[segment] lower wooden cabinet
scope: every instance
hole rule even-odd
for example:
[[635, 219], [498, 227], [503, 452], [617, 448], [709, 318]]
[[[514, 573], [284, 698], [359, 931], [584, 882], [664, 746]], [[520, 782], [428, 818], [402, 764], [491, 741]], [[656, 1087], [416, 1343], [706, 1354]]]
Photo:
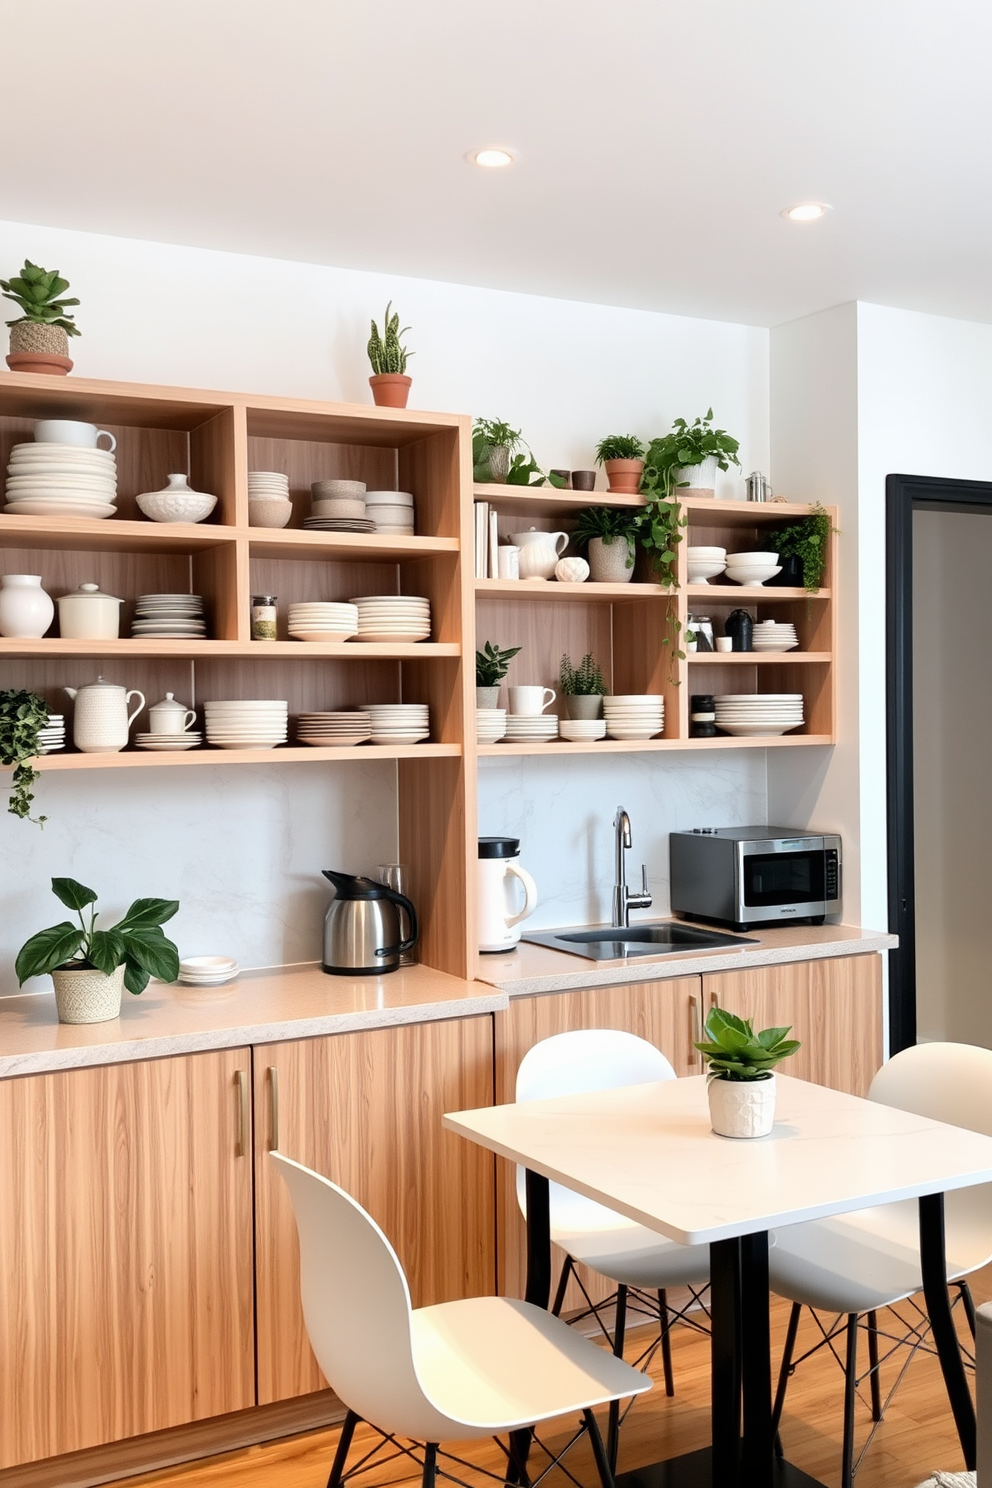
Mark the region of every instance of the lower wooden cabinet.
[[249, 1132], [240, 1128], [239, 1074], [247, 1097], [251, 1053], [236, 1049], [0, 1081], [0, 1468], [240, 1410], [254, 1403], [252, 1188]]
[[414, 1307], [495, 1290], [494, 1158], [479, 1147], [441, 1129], [444, 1112], [483, 1106], [493, 1102], [492, 1018], [488, 1015], [270, 1045], [254, 1049], [258, 1404], [264, 1404], [327, 1387], [308, 1344], [299, 1301], [298, 1251], [295, 1225], [284, 1184], [267, 1156], [270, 1145], [336, 1181], [369, 1210], [390, 1238], [408, 1275]]

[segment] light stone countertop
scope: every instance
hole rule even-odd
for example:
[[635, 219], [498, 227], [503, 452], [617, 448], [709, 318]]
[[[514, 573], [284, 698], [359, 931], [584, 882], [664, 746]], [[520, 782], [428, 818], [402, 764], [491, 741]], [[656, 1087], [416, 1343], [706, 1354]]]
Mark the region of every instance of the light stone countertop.
[[259, 1044], [491, 1013], [508, 1007], [506, 995], [482, 983], [471, 982], [418, 965], [378, 977], [340, 977], [324, 974], [316, 964], [242, 973], [236, 981], [210, 990], [152, 983], [139, 998], [125, 992], [120, 1018], [100, 1024], [62, 1025], [57, 1022], [54, 995], [36, 994], [0, 999], [0, 1078]]
[[523, 941], [514, 952], [480, 957], [479, 979], [507, 993], [510, 997], [659, 980], [707, 972], [723, 972], [845, 955], [876, 953], [897, 947], [899, 938], [889, 933], [841, 925], [797, 926], [745, 932], [759, 943], [737, 949], [720, 948], [683, 952], [658, 958], [639, 956], [624, 960], [596, 961]]

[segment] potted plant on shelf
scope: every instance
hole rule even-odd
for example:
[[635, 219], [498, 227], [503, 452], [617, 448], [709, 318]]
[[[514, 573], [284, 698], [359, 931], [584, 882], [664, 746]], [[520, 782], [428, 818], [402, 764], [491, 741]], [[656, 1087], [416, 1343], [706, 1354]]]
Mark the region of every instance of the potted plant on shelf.
[[641, 513], [635, 509], [601, 506], [586, 508], [579, 512], [571, 539], [576, 548], [587, 547], [591, 578], [595, 582], [628, 583], [634, 574], [635, 540], [641, 523]]
[[650, 470], [656, 473], [652, 485], [657, 490], [661, 475], [666, 497], [671, 497], [674, 487], [687, 487], [702, 495], [715, 495], [716, 469], [726, 471], [731, 463], [741, 467], [738, 456], [739, 442], [723, 430], [712, 428], [713, 411], [711, 407], [702, 418], [697, 418], [691, 425], [681, 418], [675, 419], [668, 435], [650, 442], [645, 459], [645, 477]]
[[803, 586], [809, 593], [814, 593], [820, 588], [826, 564], [829, 540], [832, 529], [829, 515], [819, 502], [812, 506], [810, 515], [790, 524], [770, 540], [777, 553], [781, 571], [766, 583], [770, 586]]
[[596, 453], [597, 462], [603, 466], [609, 482], [609, 491], [615, 493], [634, 494], [638, 492], [644, 465], [645, 447], [639, 439], [631, 435], [610, 435], [599, 442]]
[[567, 654], [562, 654], [559, 677], [560, 689], [568, 718], [578, 720], [584, 719], [595, 720], [601, 716], [603, 699], [607, 692], [601, 669], [590, 653], [586, 653], [576, 668]]
[[801, 1045], [799, 1041], [787, 1039], [789, 1027], [772, 1027], [755, 1034], [751, 1022], [714, 1006], [706, 1020], [707, 1039], [694, 1044], [703, 1055], [708, 1067], [707, 1089], [712, 1127], [717, 1134], [734, 1138], [764, 1137], [772, 1130], [776, 1099], [774, 1068], [781, 1060], [797, 1052]]
[[504, 421], [476, 417], [473, 426], [473, 479], [478, 484], [491, 483], [537, 487], [547, 483], [556, 488], [565, 489], [568, 477], [560, 472], [545, 473], [537, 463], [521, 432]]
[[79, 305], [78, 298], [61, 298], [70, 283], [61, 278], [57, 270], [51, 272], [26, 260], [20, 274], [7, 281], [0, 279], [0, 290], [24, 312], [21, 317], [7, 322], [10, 332], [10, 350], [6, 360], [10, 370], [65, 376], [74, 364], [68, 356], [68, 337], [81, 335], [66, 307]]
[[20, 986], [31, 976], [52, 974], [60, 1023], [102, 1023], [119, 1015], [123, 985], [135, 996], [144, 991], [151, 974], [166, 982], [175, 981], [179, 971], [179, 952], [160, 927], [178, 912], [179, 902], [146, 897], [133, 902], [123, 919], [109, 929], [96, 929], [96, 908], [91, 909], [88, 922], [81, 911], [96, 904], [96, 892], [69, 878], [52, 878], [51, 885], [56, 897], [68, 908], [78, 913], [79, 925], [66, 920], [31, 937], [18, 952], [15, 968]]
[[400, 339], [410, 328], [400, 328], [398, 313], [392, 312], [392, 302], [387, 303], [382, 334], [373, 319], [371, 323], [371, 332], [367, 347], [367, 353], [374, 373], [369, 380], [376, 406], [405, 408], [413, 380], [405, 373], [409, 356], [414, 354], [405, 348]]
[[499, 685], [506, 676], [509, 662], [522, 649], [518, 647], [502, 650], [491, 641], [485, 641], [483, 651], [476, 651], [476, 688], [477, 708], [496, 708], [498, 704]]
[[49, 724], [49, 708], [42, 698], [28, 691], [8, 689], [0, 691], [0, 766], [15, 766], [8, 806], [9, 813], [42, 826], [47, 817], [31, 817], [31, 806], [34, 798], [31, 789], [40, 774], [29, 762], [40, 754], [39, 733]]

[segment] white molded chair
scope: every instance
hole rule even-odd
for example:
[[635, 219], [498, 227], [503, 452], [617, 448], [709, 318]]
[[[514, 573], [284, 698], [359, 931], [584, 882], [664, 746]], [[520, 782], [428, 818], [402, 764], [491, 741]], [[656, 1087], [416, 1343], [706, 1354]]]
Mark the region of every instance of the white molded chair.
[[302, 1306], [309, 1338], [320, 1369], [348, 1409], [328, 1487], [339, 1484], [356, 1424], [363, 1418], [387, 1437], [404, 1436], [424, 1444], [423, 1485], [434, 1484], [439, 1442], [522, 1432], [511, 1446], [508, 1480], [522, 1481], [529, 1428], [546, 1419], [581, 1412], [604, 1488], [613, 1488], [613, 1480], [592, 1408], [650, 1389], [651, 1380], [573, 1331], [549, 1312], [521, 1301], [483, 1296], [413, 1310], [404, 1272], [386, 1235], [354, 1199], [327, 1179], [276, 1152], [270, 1152], [288, 1187], [299, 1234]]
[[[853, 1455], [858, 1319], [867, 1313], [872, 1417], [876, 1424], [883, 1414], [879, 1387], [877, 1310], [901, 1303], [922, 1290], [918, 1201], [908, 1200], [776, 1230], [769, 1260], [771, 1290], [793, 1302], [775, 1405], [776, 1426], [781, 1415], [802, 1305], [843, 1317], [846, 1336], [846, 1382], [842, 1484], [849, 1488], [856, 1470]], [[917, 1045], [894, 1056], [873, 1078], [868, 1099], [992, 1136], [992, 1050], [962, 1044], [932, 1043]], [[976, 1316], [965, 1277], [992, 1260], [992, 1184], [949, 1192], [945, 1197], [945, 1244], [948, 1281], [957, 1283], [974, 1337]], [[910, 1330], [916, 1348], [923, 1342], [926, 1321]], [[839, 1324], [826, 1331], [834, 1338]]]
[[[656, 1294], [667, 1395], [674, 1395], [667, 1288], [689, 1286], [694, 1298], [709, 1282], [709, 1245], [683, 1246], [553, 1181], [550, 1185], [550, 1227], [552, 1240], [567, 1253], [552, 1310], [557, 1315], [577, 1260], [617, 1285], [613, 1349], [619, 1358], [623, 1352], [629, 1289]], [[518, 1102], [674, 1079], [676, 1074], [669, 1061], [654, 1045], [630, 1032], [596, 1029], [565, 1032], [537, 1043], [526, 1053], [518, 1069], [515, 1098]], [[611, 1408], [608, 1447], [611, 1465], [615, 1468], [619, 1411]], [[526, 1217], [525, 1169], [517, 1167], [517, 1198]], [[600, 1316], [590, 1302], [590, 1311]], [[657, 1345], [648, 1350], [648, 1360]]]

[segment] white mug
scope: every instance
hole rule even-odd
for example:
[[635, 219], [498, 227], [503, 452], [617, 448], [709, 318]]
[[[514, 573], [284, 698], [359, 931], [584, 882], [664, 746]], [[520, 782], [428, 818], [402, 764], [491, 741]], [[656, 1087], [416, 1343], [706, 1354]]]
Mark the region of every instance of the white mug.
[[517, 716], [540, 716], [556, 699], [557, 693], [552, 688], [533, 685], [509, 686], [510, 714]]
[[96, 425], [77, 421], [54, 419], [35, 422], [34, 437], [36, 443], [50, 443], [100, 449], [98, 442], [101, 437], [106, 437], [110, 442], [106, 449], [110, 452], [116, 451], [117, 442], [115, 436], [108, 431], [99, 429]]
[[499, 579], [514, 580], [519, 579], [519, 549], [515, 546], [500, 546], [497, 550], [498, 573]]

